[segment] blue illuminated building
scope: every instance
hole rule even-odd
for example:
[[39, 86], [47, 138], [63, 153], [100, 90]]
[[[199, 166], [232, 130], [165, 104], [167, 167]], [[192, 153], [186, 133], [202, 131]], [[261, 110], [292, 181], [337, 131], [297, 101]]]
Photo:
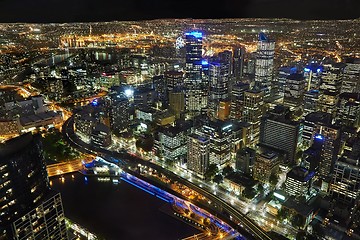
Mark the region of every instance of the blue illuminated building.
[[195, 37], [198, 38], [202, 38], [202, 32], [196, 31], [193, 31], [185, 33], [186, 36], [190, 35]]

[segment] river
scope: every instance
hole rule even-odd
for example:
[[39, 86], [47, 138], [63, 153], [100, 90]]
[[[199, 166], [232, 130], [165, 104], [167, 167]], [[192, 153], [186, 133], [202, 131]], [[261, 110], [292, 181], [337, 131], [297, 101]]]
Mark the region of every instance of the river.
[[123, 181], [116, 184], [109, 181], [103, 182], [99, 181], [94, 177], [87, 177], [87, 182], [83, 175], [79, 173], [74, 174], [68, 174], [64, 176], [65, 180], [63, 181], [58, 177], [54, 177], [50, 178], [53, 189], [61, 193], [64, 208], [65, 216], [105, 239], [114, 240], [138, 240], [142, 239], [157, 240], [175, 240], [190, 236], [198, 233], [200, 231], [172, 217], [162, 211], [167, 203]]

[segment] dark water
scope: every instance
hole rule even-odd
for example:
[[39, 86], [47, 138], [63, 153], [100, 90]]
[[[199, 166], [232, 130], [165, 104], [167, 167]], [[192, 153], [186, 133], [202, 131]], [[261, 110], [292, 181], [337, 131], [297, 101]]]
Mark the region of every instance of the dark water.
[[125, 182], [121, 182], [117, 184], [110, 182], [100, 182], [93, 178], [89, 177], [87, 183], [84, 179], [84, 176], [77, 172], [72, 179], [71, 175], [66, 175], [64, 183], [57, 177], [51, 178], [53, 189], [60, 191], [62, 197], [65, 214], [66, 217], [78, 223], [92, 232], [106, 239], [113, 240], [137, 240], [141, 239], [158, 240], [166, 240], [179, 239], [193, 235], [200, 232], [198, 230], [166, 214], [159, 208], [164, 208], [167, 203]]

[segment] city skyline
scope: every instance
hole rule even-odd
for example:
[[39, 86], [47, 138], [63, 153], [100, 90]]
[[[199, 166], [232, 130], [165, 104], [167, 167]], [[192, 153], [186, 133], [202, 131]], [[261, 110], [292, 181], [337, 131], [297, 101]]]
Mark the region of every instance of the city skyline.
[[[360, 19], [303, 21], [278, 18], [216, 18], [201, 2], [185, 2], [176, 10], [193, 9], [195, 14], [203, 9], [210, 19], [180, 18], [159, 18], [148, 20], [51, 23], [0, 23], [0, 235], [16, 240], [25, 240], [29, 236], [59, 240], [105, 239], [196, 240], [281, 240], [360, 239]], [[64, 19], [72, 19], [73, 9], [78, 15], [96, 8], [99, 14], [110, 4], [116, 13], [116, 4], [104, 1], [101, 5], [76, 3], [69, 5]], [[278, 6], [284, 1], [259, 0], [243, 4], [245, 12], [260, 5], [262, 10], [277, 14], [273, 9], [288, 11]], [[321, 9], [322, 16], [335, 13], [328, 10], [340, 3], [349, 8], [352, 1], [331, 1], [327, 6], [313, 2], [311, 10]], [[31, 13], [44, 12], [56, 17], [62, 14], [65, 1], [57, 8], [46, 3]], [[174, 3], [155, 2], [139, 6], [128, 3], [130, 7], [149, 12], [160, 4], [172, 7]], [[297, 13], [306, 13], [305, 2], [297, 5]], [[219, 11], [228, 5], [226, 1], [219, 5]]]

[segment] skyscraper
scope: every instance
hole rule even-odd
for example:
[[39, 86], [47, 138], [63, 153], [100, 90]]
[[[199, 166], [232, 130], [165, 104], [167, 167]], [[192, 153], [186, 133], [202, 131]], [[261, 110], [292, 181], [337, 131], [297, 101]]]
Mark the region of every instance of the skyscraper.
[[264, 94], [262, 91], [258, 90], [248, 90], [244, 92], [244, 102], [243, 115], [242, 117], [243, 121], [247, 122], [251, 124], [251, 140], [250, 145], [254, 145], [259, 142], [260, 124], [261, 118], [263, 114], [264, 110], [264, 102], [263, 98]]
[[197, 174], [201, 176], [205, 173], [209, 164], [209, 149], [210, 141], [207, 137], [197, 133], [193, 133], [188, 136], [188, 145], [187, 164], [187, 168]]
[[0, 239], [68, 239], [65, 223], [64, 213], [60, 194], [50, 189], [50, 187], [43, 156], [40, 135], [34, 135], [27, 133], [18, 137], [12, 139], [0, 145], [0, 171], [1, 175], [0, 202]]
[[202, 79], [202, 33], [198, 31], [194, 31], [185, 33], [186, 62], [185, 65], [185, 79], [184, 83], [185, 91], [185, 110], [192, 116], [198, 115], [207, 105], [207, 93], [205, 89], [204, 83]]
[[290, 120], [287, 116], [287, 112], [282, 110], [279, 105], [279, 109], [275, 108], [276, 109], [272, 111], [278, 111], [277, 114], [271, 114], [271, 113], [264, 117], [262, 119], [260, 131], [260, 143], [267, 146], [286, 152], [287, 158], [284, 163], [296, 163], [296, 155], [298, 148], [302, 142], [302, 135], [303, 125], [299, 122]]
[[274, 56], [275, 50], [275, 41], [270, 39], [262, 32], [259, 33], [257, 50], [256, 54], [255, 71], [255, 86], [259, 88], [260, 90], [264, 92], [264, 98], [270, 97], [273, 81]]
[[292, 73], [286, 78], [286, 82], [284, 94], [284, 105], [291, 107], [298, 108], [302, 105], [304, 97], [305, 87], [305, 79], [302, 74], [298, 73]]
[[235, 82], [234, 82], [235, 84], [240, 82], [240, 81], [243, 76], [244, 66], [245, 49], [244, 47], [240, 47], [235, 49], [234, 48], [233, 63], [233, 75]]
[[229, 66], [227, 62], [211, 62], [209, 65], [209, 79], [210, 87], [208, 104], [209, 116], [212, 118], [217, 118], [219, 109], [220, 102], [229, 100], [229, 95], [228, 91], [229, 85]]

